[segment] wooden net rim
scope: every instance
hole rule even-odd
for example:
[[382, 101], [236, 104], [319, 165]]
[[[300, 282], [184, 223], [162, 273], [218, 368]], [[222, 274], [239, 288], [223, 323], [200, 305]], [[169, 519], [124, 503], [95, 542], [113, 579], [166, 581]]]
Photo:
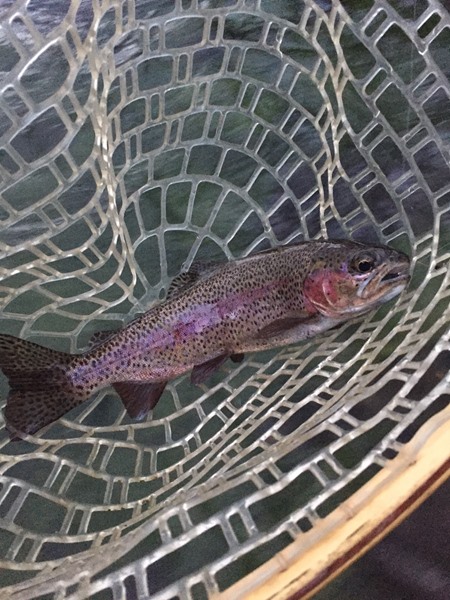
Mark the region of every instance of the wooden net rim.
[[313, 528], [257, 569], [221, 594], [216, 596], [216, 600], [306, 600], [378, 542], [413, 511], [438, 487], [450, 476], [450, 406], [429, 420], [409, 443], [404, 446], [396, 457], [359, 490]]

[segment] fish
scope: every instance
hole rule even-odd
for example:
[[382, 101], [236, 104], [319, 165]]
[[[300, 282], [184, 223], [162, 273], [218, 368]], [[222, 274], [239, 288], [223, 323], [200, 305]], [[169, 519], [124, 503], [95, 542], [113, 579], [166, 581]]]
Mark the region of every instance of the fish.
[[130, 418], [141, 420], [156, 406], [168, 382], [190, 371], [192, 384], [204, 383], [229, 357], [235, 362], [241, 361], [246, 353], [256, 352], [300, 342], [368, 312], [400, 294], [407, 285], [410, 277], [410, 260], [406, 254], [384, 245], [367, 245], [347, 240], [317, 240], [276, 247], [232, 261], [220, 263], [193, 263], [190, 269], [176, 277], [168, 289], [166, 298], [117, 331], [100, 332], [91, 348], [78, 354], [65, 353], [5, 334], [0, 336], [0, 368], [10, 383], [4, 415], [6, 426], [11, 436], [32, 435], [56, 420], [103, 388], [111, 385], [120, 397]]

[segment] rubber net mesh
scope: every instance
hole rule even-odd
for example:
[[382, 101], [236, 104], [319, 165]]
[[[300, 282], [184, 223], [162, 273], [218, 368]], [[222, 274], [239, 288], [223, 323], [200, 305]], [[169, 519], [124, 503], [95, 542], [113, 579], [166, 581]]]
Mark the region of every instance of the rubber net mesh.
[[153, 414], [142, 424], [129, 420], [118, 397], [109, 389], [54, 424], [44, 434], [11, 444], [2, 423], [0, 431], [0, 581], [19, 597], [119, 599], [141, 597], [197, 599], [224, 590], [312, 528], [383, 468], [428, 419], [448, 404], [449, 325], [450, 155], [450, 13], [438, 0], [395, 1], [147, 0], [4, 0], [0, 7], [1, 330], [63, 350], [81, 351], [96, 330], [117, 328], [164, 296], [171, 278], [196, 260], [231, 259], [278, 244], [326, 236], [387, 243], [412, 255], [412, 283], [400, 299], [366, 318], [304, 344], [250, 356], [240, 365], [225, 367], [204, 386], [192, 386], [187, 376], [171, 382]]

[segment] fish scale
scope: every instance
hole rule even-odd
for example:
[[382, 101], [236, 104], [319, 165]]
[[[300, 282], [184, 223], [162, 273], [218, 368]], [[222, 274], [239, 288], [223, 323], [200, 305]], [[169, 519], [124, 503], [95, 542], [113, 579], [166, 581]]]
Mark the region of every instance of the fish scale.
[[[277, 253], [276, 257], [261, 255], [260, 261], [241, 261], [218, 267], [217, 272], [187, 289], [185, 293], [171, 303], [163, 304], [146, 315], [143, 319], [131, 324], [97, 351], [99, 357], [111, 354], [119, 346], [125, 348], [131, 337], [136, 343], [134, 351], [148, 368], [168, 368], [167, 376], [171, 378], [177, 375], [177, 370], [189, 368], [206, 358], [210, 358], [223, 352], [228, 348], [229, 353], [240, 348], [244, 342], [243, 336], [253, 336], [263, 326], [273, 321], [273, 314], [304, 313], [305, 303], [303, 296], [295, 293], [296, 286], [301, 287], [306, 269], [297, 269], [294, 276], [287, 265], [280, 265], [280, 259], [285, 257]], [[185, 330], [178, 340], [173, 339], [173, 334], [161, 345], [154, 343], [155, 329], [157, 333]], [[113, 376], [140, 377], [141, 373], [132, 366], [132, 372], [120, 370]], [[305, 255], [297, 253], [295, 258], [305, 261]], [[179, 354], [185, 349], [184, 360]], [[289, 272], [292, 278], [288, 283]], [[197, 326], [203, 322], [204, 327]]]
[[409, 280], [409, 258], [400, 252], [382, 245], [365, 245], [345, 240], [326, 240], [299, 243], [289, 246], [279, 247], [224, 264], [194, 264], [190, 270], [176, 278], [170, 287], [167, 299], [117, 332], [107, 332], [103, 341], [84, 353], [75, 355], [59, 352], [7, 335], [0, 335], [0, 367], [9, 380], [10, 390], [5, 411], [5, 420], [12, 435], [32, 434], [55, 420], [102, 388], [111, 385], [119, 394], [130, 416], [141, 419], [157, 404], [168, 381], [192, 370], [192, 383], [203, 382], [230, 357], [237, 362], [246, 354], [301, 341], [367, 312], [400, 293]]

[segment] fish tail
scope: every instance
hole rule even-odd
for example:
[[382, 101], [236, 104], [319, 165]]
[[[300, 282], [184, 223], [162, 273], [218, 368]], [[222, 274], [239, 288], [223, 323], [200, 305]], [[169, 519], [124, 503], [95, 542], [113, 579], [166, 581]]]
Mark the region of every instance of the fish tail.
[[0, 368], [8, 379], [10, 389], [4, 413], [7, 428], [13, 439], [20, 433], [31, 434], [56, 420], [68, 411], [86, 399], [85, 391], [74, 386], [69, 376], [69, 366], [73, 357], [69, 354], [46, 348], [37, 344], [7, 335], [0, 335]]

